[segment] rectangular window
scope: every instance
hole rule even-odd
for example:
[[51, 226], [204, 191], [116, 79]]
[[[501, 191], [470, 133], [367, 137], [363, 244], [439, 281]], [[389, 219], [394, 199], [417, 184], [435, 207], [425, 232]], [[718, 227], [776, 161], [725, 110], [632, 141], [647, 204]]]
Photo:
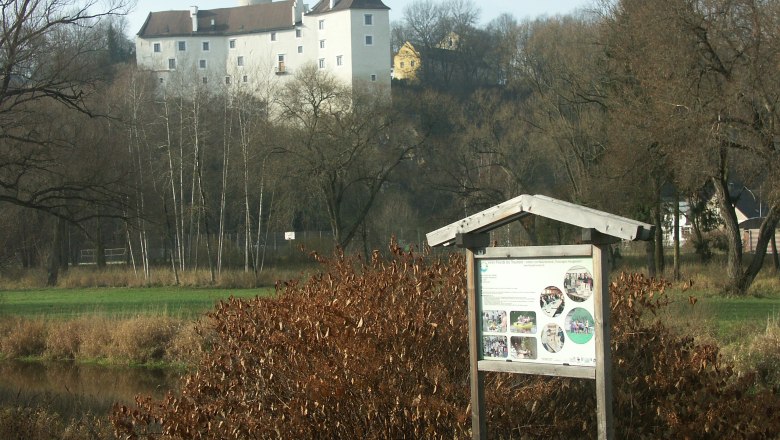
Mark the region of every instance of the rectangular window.
[[203, 41], [202, 44], [202, 50], [205, 51], [209, 51], [210, 49], [210, 42], [208, 41]]
[[169, 70], [175, 70], [176, 68], [176, 59], [172, 58], [168, 59], [168, 66]]
[[249, 82], [248, 81], [248, 77], [247, 75], [243, 75], [242, 80], [245, 83]]
[[375, 82], [377, 78], [377, 75], [375, 74], [371, 74], [370, 77], [372, 82]]
[[296, 28], [295, 33], [296, 38], [301, 38], [302, 36], [302, 31], [301, 29], [297, 29]]
[[285, 55], [283, 54], [278, 54], [277, 59], [277, 64], [276, 71], [279, 75], [280, 74], [285, 72]]
[[338, 66], [342, 66], [343, 64], [343, 57], [342, 55], [338, 55], [337, 57], [336, 55], [336, 65]]
[[365, 45], [368, 46], [372, 46], [373, 44], [373, 36], [371, 35], [366, 35], [365, 38]]
[[231, 78], [230, 76], [226, 76], [225, 79], [225, 83], [226, 85], [230, 85], [231, 83]]
[[162, 84], [164, 83], [164, 78], [160, 77], [159, 79], [159, 83]]
[[273, 41], [277, 41], [277, 36], [276, 32], [271, 32], [270, 37], [272, 42]]
[[198, 64], [200, 69], [206, 69], [207, 67], [207, 61], [204, 59], [200, 59]]
[[236, 47], [236, 40], [234, 39], [230, 39], [229, 42], [229, 48], [231, 49], [235, 49]]
[[405, 62], [403, 61], [400, 62], [400, 67], [403, 68], [405, 67]]
[[158, 53], [162, 52], [161, 51], [161, 43], [153, 43], [153, 52]]
[[297, 53], [302, 54], [303, 52], [303, 46], [298, 46], [297, 49]]
[[184, 41], [179, 41], [177, 42], [178, 50], [181, 51], [186, 51], [186, 42]]
[[318, 23], [318, 29], [320, 30], [324, 30], [325, 28], [325, 20], [319, 20]]
[[208, 78], [206, 77], [202, 77], [202, 82], [203, 84], [207, 84], [208, 82]]
[[319, 47], [322, 49], [326, 48], [325, 47], [325, 40], [320, 40], [319, 43]]
[[411, 67], [415, 67], [415, 62], [413, 59], [410, 63]]
[[324, 69], [325, 67], [325, 60], [324, 58], [320, 58], [318, 64], [318, 65], [320, 69]]
[[240, 66], [244, 66], [244, 57], [242, 56], [238, 56], [237, 59], [237, 65]]
[[373, 14], [364, 14], [364, 25], [368, 26], [372, 26], [373, 24]]

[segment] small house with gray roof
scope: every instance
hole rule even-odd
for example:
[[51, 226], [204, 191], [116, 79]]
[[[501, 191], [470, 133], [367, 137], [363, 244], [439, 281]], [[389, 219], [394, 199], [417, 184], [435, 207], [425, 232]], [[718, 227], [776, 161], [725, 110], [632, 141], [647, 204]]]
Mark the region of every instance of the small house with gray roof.
[[196, 6], [184, 11], [179, 10], [151, 12], [136, 37], [136, 55], [139, 68], [154, 71], [162, 84], [172, 81], [185, 85], [204, 84], [215, 90], [227, 86], [257, 87], [269, 81], [286, 81], [303, 65], [313, 64], [349, 84], [364, 82], [390, 87], [390, 39], [389, 8], [380, 0], [322, 0], [310, 8], [299, 0], [241, 0], [236, 7], [202, 10]]

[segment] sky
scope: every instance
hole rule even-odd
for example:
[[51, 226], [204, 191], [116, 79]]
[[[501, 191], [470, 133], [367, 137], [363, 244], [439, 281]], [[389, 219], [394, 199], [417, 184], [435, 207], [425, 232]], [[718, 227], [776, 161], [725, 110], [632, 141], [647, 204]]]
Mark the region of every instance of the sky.
[[[481, 12], [480, 17], [483, 24], [488, 22], [503, 13], [509, 13], [519, 20], [527, 18], [535, 18], [546, 15], [551, 16], [570, 13], [577, 9], [587, 7], [593, 4], [593, 0], [473, 0], [479, 7]], [[127, 17], [128, 21], [127, 33], [133, 36], [140, 30], [149, 12], [153, 11], [174, 10], [187, 10], [193, 5], [205, 10], [236, 6], [239, 0], [137, 0], [137, 5]], [[390, 21], [401, 21], [404, 7], [415, 0], [382, 0], [390, 9]], [[319, 0], [303, 0], [312, 7]]]

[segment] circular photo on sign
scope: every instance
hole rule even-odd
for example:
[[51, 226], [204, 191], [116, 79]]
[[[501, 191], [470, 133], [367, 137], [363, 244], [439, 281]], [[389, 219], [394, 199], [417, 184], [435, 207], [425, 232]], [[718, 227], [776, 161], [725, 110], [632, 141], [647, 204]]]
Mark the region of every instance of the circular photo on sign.
[[507, 338], [504, 336], [483, 336], [482, 344], [483, 358], [507, 358], [508, 354]]
[[590, 312], [583, 308], [574, 308], [566, 315], [564, 324], [567, 336], [573, 342], [577, 344], [585, 344], [593, 338], [595, 326], [595, 321]]
[[537, 338], [533, 337], [511, 336], [510, 341], [511, 346], [510, 353], [510, 359], [537, 359]]
[[545, 314], [550, 317], [557, 317], [564, 311], [564, 296], [560, 289], [554, 286], [549, 286], [544, 289], [540, 296], [540, 307]]
[[533, 334], [537, 333], [537, 323], [536, 312], [530, 311], [510, 311], [510, 324], [509, 328], [512, 333]]
[[572, 301], [579, 302], [585, 301], [590, 298], [593, 292], [593, 278], [590, 272], [585, 267], [579, 266], [574, 266], [567, 271], [564, 280], [564, 287], [567, 295]]
[[482, 332], [507, 332], [507, 311], [491, 310], [487, 310], [483, 311], [482, 322]]
[[551, 323], [544, 326], [541, 335], [541, 343], [545, 350], [551, 353], [558, 353], [563, 347], [565, 339], [563, 329], [555, 323]]

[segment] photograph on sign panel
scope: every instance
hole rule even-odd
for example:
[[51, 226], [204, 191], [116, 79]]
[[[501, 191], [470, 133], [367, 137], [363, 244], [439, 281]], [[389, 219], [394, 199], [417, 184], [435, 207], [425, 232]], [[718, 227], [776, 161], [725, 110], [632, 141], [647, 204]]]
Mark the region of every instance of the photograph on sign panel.
[[569, 298], [576, 302], [582, 302], [587, 300], [593, 294], [593, 278], [590, 272], [585, 267], [579, 266], [574, 266], [567, 271], [564, 280], [564, 287]]
[[483, 336], [483, 344], [482, 346], [484, 358], [507, 358], [508, 352], [507, 338], [504, 336]]
[[566, 332], [570, 340], [578, 344], [584, 344], [591, 340], [593, 336], [595, 327], [595, 321], [590, 312], [583, 308], [574, 308], [566, 315], [565, 324]]
[[482, 327], [482, 332], [507, 332], [507, 311], [491, 310], [487, 310], [483, 312]]
[[563, 312], [565, 304], [564, 303], [564, 296], [560, 289], [554, 286], [547, 286], [540, 295], [540, 307], [545, 314], [550, 317], [557, 317]]
[[511, 346], [510, 357], [513, 359], [537, 359], [537, 338], [533, 337], [512, 336], [510, 340]]
[[550, 353], [557, 353], [563, 348], [564, 342], [564, 333], [561, 327], [554, 323], [549, 323], [543, 329], [541, 335], [542, 346]]
[[510, 311], [510, 330], [512, 333], [535, 334], [537, 331], [537, 324], [536, 313], [531, 311]]

